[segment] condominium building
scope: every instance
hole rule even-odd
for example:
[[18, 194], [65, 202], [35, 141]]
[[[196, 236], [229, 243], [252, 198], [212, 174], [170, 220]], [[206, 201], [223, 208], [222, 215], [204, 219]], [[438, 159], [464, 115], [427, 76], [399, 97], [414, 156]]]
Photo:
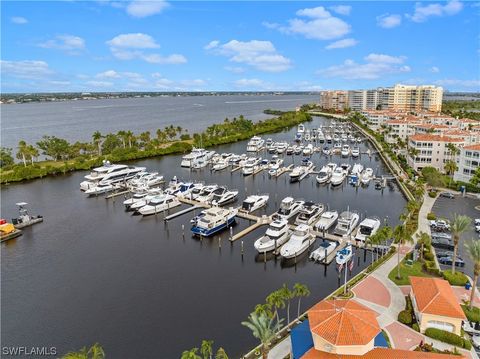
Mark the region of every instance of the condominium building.
[[424, 110], [434, 112], [440, 112], [442, 107], [443, 92], [443, 88], [430, 85], [416, 86], [398, 84], [393, 87], [393, 91], [389, 91], [389, 95], [388, 104], [389, 108], [397, 110], [416, 111]]
[[379, 105], [379, 92], [376, 90], [352, 90], [348, 92], [348, 106], [351, 110], [356, 111], [371, 110], [375, 110]]
[[340, 90], [336, 90], [332, 91], [322, 91], [320, 94], [320, 106], [324, 109], [340, 111], [344, 111], [348, 106], [348, 92]]
[[422, 125], [422, 120], [414, 116], [407, 116], [404, 118], [387, 121], [385, 125], [387, 129], [385, 132], [385, 138], [386, 142], [391, 144], [396, 143], [399, 138], [403, 141], [407, 141], [408, 137], [415, 134], [417, 126]]
[[460, 153], [457, 158], [457, 163], [458, 169], [453, 176], [455, 181], [469, 182], [473, 175], [480, 165], [480, 144], [466, 146], [460, 149]]

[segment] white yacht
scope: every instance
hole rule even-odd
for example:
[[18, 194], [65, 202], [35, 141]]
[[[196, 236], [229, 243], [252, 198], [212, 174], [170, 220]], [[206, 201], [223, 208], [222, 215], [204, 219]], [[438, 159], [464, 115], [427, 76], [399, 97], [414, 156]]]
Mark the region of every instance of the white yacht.
[[243, 201], [241, 210], [247, 213], [249, 213], [253, 212], [266, 205], [269, 199], [269, 194], [264, 194], [266, 195], [251, 195], [249, 196]]
[[147, 191], [138, 193], [134, 193], [131, 198], [126, 199], [123, 203], [127, 210], [131, 210], [131, 206], [136, 203], [140, 201], [145, 199], [145, 197], [150, 196], [153, 198], [153, 196], [160, 195], [163, 191], [159, 188], [153, 188]]
[[342, 147], [341, 143], [337, 142], [336, 142], [333, 147], [332, 153], [337, 154], [341, 154]]
[[218, 185], [214, 184], [212, 185], [208, 185], [204, 186], [199, 194], [195, 199], [196, 201], [204, 203], [209, 203], [213, 197], [214, 193], [214, 192], [218, 187]]
[[368, 166], [362, 173], [360, 177], [360, 181], [365, 185], [368, 185], [370, 181], [373, 177], [373, 169], [369, 167]]
[[314, 236], [310, 232], [310, 226], [303, 224], [299, 224], [294, 230], [290, 238], [286, 244], [281, 248], [280, 253], [281, 256], [286, 259], [292, 258], [301, 254], [306, 251], [315, 240]]
[[281, 154], [283, 154], [286, 150], [288, 148], [288, 144], [285, 142], [278, 142], [276, 146], [276, 153]]
[[260, 238], [254, 242], [254, 247], [259, 253], [263, 253], [271, 251], [279, 248], [288, 241], [289, 237], [289, 226], [288, 221], [283, 219], [272, 221], [266, 231], [265, 235]]
[[349, 236], [357, 226], [359, 220], [359, 216], [357, 213], [349, 211], [345, 211], [340, 214], [340, 215], [338, 219], [337, 225], [334, 230], [334, 234], [341, 236]]
[[311, 144], [306, 145], [303, 150], [302, 152], [304, 156], [311, 156], [313, 154], [314, 148], [312, 144], [310, 143]]
[[144, 216], [150, 215], [162, 212], [181, 205], [179, 201], [175, 196], [171, 195], [160, 195], [162, 196], [157, 196], [153, 198], [144, 206], [137, 211]]
[[202, 159], [207, 159], [207, 151], [204, 149], [200, 148], [196, 148], [194, 147], [190, 153], [182, 157], [181, 166], [182, 167], [191, 168], [192, 166], [197, 160]]
[[275, 213], [275, 217], [279, 217], [287, 220], [291, 218], [297, 214], [302, 208], [304, 203], [304, 201], [300, 200], [295, 201], [292, 197], [287, 197], [282, 200], [279, 210]]
[[350, 154], [350, 146], [347, 144], [346, 144], [342, 146], [341, 152], [341, 156], [344, 157], [348, 157]]
[[267, 172], [271, 175], [272, 175], [276, 174], [279, 169], [282, 165], [284, 161], [284, 160], [275, 155], [274, 155], [270, 161], [268, 165], [269, 172]]
[[102, 181], [102, 186], [107, 184], [107, 182], [111, 184], [129, 180], [139, 173], [144, 172], [146, 168], [144, 167], [129, 166], [120, 164], [112, 164], [108, 161], [103, 161], [103, 166], [95, 168], [87, 175], [85, 177], [86, 180], [80, 183], [80, 188], [83, 192], [89, 189], [89, 188], [97, 186]]
[[306, 158], [302, 160], [302, 164], [293, 168], [292, 172], [289, 173], [290, 181], [291, 182], [295, 182], [300, 181], [306, 177], [314, 167], [312, 162]]
[[242, 172], [244, 176], [252, 175], [259, 167], [262, 159], [260, 158], [249, 158], [245, 163], [242, 169]]
[[109, 182], [110, 181], [103, 182], [105, 181], [101, 181], [93, 185], [86, 190], [85, 189], [85, 194], [92, 196], [110, 192], [116, 189], [115, 185], [114, 184]]
[[327, 133], [325, 136], [325, 139], [328, 144], [331, 144], [332, 142], [332, 138], [331, 134]]
[[355, 158], [359, 157], [360, 153], [360, 151], [359, 147], [356, 147], [356, 146], [352, 148], [351, 153], [352, 157]]
[[194, 185], [194, 187], [189, 192], [184, 194], [184, 197], [192, 200], [196, 200], [201, 194], [205, 185], [201, 183], [198, 183]]
[[237, 209], [226, 209], [218, 207], [213, 207], [206, 210], [198, 219], [194, 224], [191, 229], [192, 233], [196, 235], [208, 237], [226, 228], [235, 222], [235, 217], [237, 213]]
[[228, 159], [220, 159], [212, 166], [212, 170], [215, 171], [220, 171], [228, 167], [229, 165]]
[[295, 220], [295, 224], [299, 225], [300, 224], [305, 224], [310, 226], [318, 220], [321, 215], [325, 210], [325, 206], [322, 204], [316, 204], [312, 202], [305, 202], [304, 206], [303, 206]]
[[331, 173], [331, 168], [327, 166], [323, 166], [316, 177], [316, 179], [317, 183], [322, 184], [327, 183], [330, 181]]
[[359, 163], [355, 163], [350, 174], [358, 176], [362, 173], [363, 169], [363, 165]]
[[238, 195], [238, 191], [236, 190], [227, 190], [222, 193], [219, 192], [221, 191], [216, 192], [213, 197], [211, 203], [215, 206], [223, 206], [227, 204], [235, 201]]
[[348, 175], [350, 171], [351, 167], [351, 165], [347, 163], [342, 163], [340, 166], [344, 172], [346, 176], [347, 175]]
[[195, 191], [197, 190], [201, 190], [204, 186], [204, 184], [199, 182], [193, 183], [191, 182], [181, 183], [180, 189], [176, 194], [177, 197], [184, 198], [191, 198], [191, 194]]
[[247, 147], [246, 151], [249, 152], [258, 152], [263, 146], [265, 141], [260, 137], [256, 136], [255, 136], [250, 139], [251, 140], [247, 143]]
[[346, 177], [346, 175], [344, 171], [341, 167], [336, 167], [332, 174], [330, 178], [331, 185], [333, 186], [337, 186], [341, 184], [342, 184]]
[[359, 229], [356, 234], [355, 239], [357, 242], [361, 242], [364, 244], [368, 237], [375, 234], [379, 230], [381, 223], [381, 222], [378, 218], [374, 217], [369, 217], [371, 218], [366, 217], [359, 225]]
[[310, 256], [310, 259], [315, 261], [320, 262], [324, 261], [335, 249], [337, 245], [336, 246], [336, 242], [330, 241], [325, 241], [321, 243], [319, 247], [312, 252]]
[[315, 228], [320, 231], [326, 231], [329, 229], [334, 225], [338, 218], [338, 212], [334, 210], [330, 211], [323, 212], [319, 220], [315, 223], [314, 228]]
[[321, 130], [320, 128], [317, 134], [317, 139], [319, 143], [324, 143], [326, 139], [324, 134]]
[[[340, 265], [345, 265], [349, 262], [353, 255], [353, 249], [351, 245], [349, 244], [343, 249], [337, 252], [336, 257], [336, 263]], [[347, 270], [346, 268], [343, 270]]]

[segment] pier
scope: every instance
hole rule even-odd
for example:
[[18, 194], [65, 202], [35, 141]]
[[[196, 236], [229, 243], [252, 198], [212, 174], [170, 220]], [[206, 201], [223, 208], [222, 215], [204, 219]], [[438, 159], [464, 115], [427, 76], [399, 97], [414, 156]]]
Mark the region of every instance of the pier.
[[280, 176], [284, 173], [291, 171], [294, 165], [292, 164], [286, 167], [283, 167], [279, 168], [277, 172], [273, 175], [271, 175], [272, 178], [276, 178]]
[[197, 205], [195, 205], [174, 213], [166, 217], [165, 216], [165, 221], [167, 221], [173, 219], [177, 217], [195, 210], [196, 209], [203, 208]]

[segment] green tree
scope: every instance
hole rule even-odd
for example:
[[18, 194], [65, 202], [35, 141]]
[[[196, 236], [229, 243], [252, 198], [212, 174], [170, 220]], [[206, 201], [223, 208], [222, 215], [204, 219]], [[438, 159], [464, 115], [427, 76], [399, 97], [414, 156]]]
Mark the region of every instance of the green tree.
[[480, 182], [480, 167], [478, 167], [475, 171], [470, 180], [470, 183], [475, 186], [478, 186]]
[[189, 350], [187, 350], [182, 352], [181, 359], [201, 359], [203, 358], [199, 355], [197, 353], [199, 349], [197, 348], [193, 348]]
[[39, 152], [37, 148], [36, 147], [32, 145], [28, 145], [27, 148], [27, 150], [28, 156], [30, 160], [32, 165], [33, 165], [35, 159], [39, 156]]
[[94, 345], [89, 348], [83, 347], [80, 351], [76, 352], [70, 352], [61, 357], [63, 358], [61, 359], [103, 359], [105, 358], [105, 354], [103, 348], [97, 343], [94, 344]]
[[18, 148], [16, 156], [18, 160], [19, 159], [22, 160], [25, 168], [27, 165], [27, 161], [28, 151], [27, 147], [28, 147], [27, 143], [23, 140], [20, 140], [18, 144]]
[[128, 142], [129, 148], [132, 148], [133, 144], [135, 140], [135, 137], [132, 131], [128, 130], [130, 131], [127, 131], [125, 137], [126, 135], [126, 141]]
[[124, 148], [126, 148], [127, 135], [126, 131], [122, 130], [121, 130], [117, 132], [117, 136], [121, 139], [123, 147]]
[[166, 142], [167, 138], [167, 136], [165, 132], [160, 129], [157, 129], [156, 133], [158, 141], [161, 143], [162, 143]]
[[41, 141], [37, 142], [37, 146], [44, 152], [41, 153], [52, 158], [56, 161], [60, 159], [64, 158], [68, 155], [70, 144], [64, 139], [58, 138], [54, 136], [43, 136]]
[[407, 230], [405, 225], [403, 224], [401, 225], [397, 225], [393, 230], [393, 234], [395, 241], [398, 245], [397, 252], [397, 279], [401, 279], [400, 266], [400, 254], [401, 246], [406, 243], [412, 241], [411, 235], [410, 234]]
[[9, 166], [14, 164], [14, 159], [12, 155], [12, 150], [11, 148], [1, 147], [0, 150], [0, 167], [2, 167]]
[[290, 324], [290, 309], [291, 299], [295, 298], [294, 297], [294, 292], [290, 290], [286, 284], [284, 284], [280, 290], [280, 292], [287, 304], [287, 324]]
[[301, 317], [300, 316], [301, 301], [302, 297], [306, 297], [310, 295], [311, 294], [309, 289], [306, 285], [299, 283], [295, 283], [293, 288], [295, 297], [299, 298], [298, 299], [297, 314], [297, 318]]
[[247, 327], [251, 330], [254, 337], [260, 340], [261, 346], [262, 355], [263, 359], [267, 359], [271, 340], [273, 339], [280, 326], [280, 323], [274, 323], [274, 318], [270, 318], [264, 314], [259, 315], [254, 312], [249, 315], [248, 320], [241, 323], [243, 325]]
[[426, 246], [426, 248], [430, 248], [431, 246], [431, 236], [424, 232], [421, 232], [417, 234], [417, 244], [419, 244], [420, 245], [422, 250], [420, 252], [420, 259], [423, 260], [423, 250]]
[[457, 256], [458, 248], [459, 243], [461, 238], [461, 234], [468, 230], [471, 224], [471, 220], [468, 216], [455, 214], [453, 220], [451, 224], [451, 230], [453, 238], [454, 244], [454, 248], [452, 262], [452, 274], [456, 273], [455, 272], [455, 264]]
[[456, 163], [452, 160], [448, 160], [445, 162], [444, 169], [446, 174], [450, 176], [450, 185], [452, 181], [454, 173], [458, 170], [458, 167]]
[[102, 147], [103, 147], [103, 151], [105, 154], [109, 154], [114, 150], [120, 147], [121, 145], [121, 141], [117, 135], [113, 134], [107, 134], [104, 139]]
[[469, 309], [472, 309], [474, 301], [476, 291], [476, 287], [480, 274], [480, 241], [471, 239], [467, 244], [466, 242], [465, 246], [468, 254], [472, 261], [474, 265], [473, 272], [473, 282], [470, 297], [469, 305]]
[[200, 350], [203, 357], [203, 359], [212, 359], [213, 351], [212, 347], [213, 345], [213, 341], [211, 340], [202, 340], [201, 346]]
[[142, 146], [145, 147], [149, 144], [151, 140], [151, 136], [150, 131], [147, 131], [140, 133], [139, 138], [142, 143]]
[[95, 131], [92, 136], [93, 143], [97, 146], [98, 154], [98, 156], [101, 156], [102, 152], [102, 140], [103, 136], [102, 135], [99, 131]]
[[[280, 318], [279, 315], [278, 310], [281, 309], [285, 308], [286, 302], [285, 304], [285, 299], [281, 291], [282, 290], [276, 290], [267, 296], [266, 301], [268, 305], [272, 310], [277, 320], [277, 324], [281, 323], [280, 322]], [[263, 313], [259, 313], [257, 314], [261, 314]]]
[[229, 359], [227, 354], [223, 348], [221, 346], [217, 351], [215, 357], [215, 359]]

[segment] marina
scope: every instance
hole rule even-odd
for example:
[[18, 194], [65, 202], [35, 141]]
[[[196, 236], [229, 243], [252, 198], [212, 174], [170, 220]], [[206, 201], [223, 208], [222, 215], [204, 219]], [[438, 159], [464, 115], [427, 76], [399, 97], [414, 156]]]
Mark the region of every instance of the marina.
[[[123, 202], [133, 194], [130, 190], [119, 188], [112, 192], [89, 197], [77, 187], [87, 173], [78, 172], [65, 176], [43, 179], [2, 189], [2, 203], [5, 213], [15, 213], [14, 202], [20, 198], [30, 204], [49, 221], [25, 229], [21, 238], [5, 242], [2, 246], [4, 305], [15, 309], [15, 315], [6, 312], [3, 319], [4, 333], [9, 343], [25, 343], [17, 328], [30, 322], [28, 333], [32, 345], [44, 338], [58, 338], [60, 350], [67, 351], [89, 340], [100, 341], [113, 357], [130, 357], [136, 355], [131, 345], [139, 340], [138, 335], [146, 330], [159, 335], [143, 341], [146, 356], [154, 356], [159, 341], [169, 344], [164, 353], [168, 357], [175, 357], [194, 340], [200, 341], [206, 336], [222, 344], [232, 357], [238, 357], [255, 343], [239, 324], [259, 299], [283, 284], [306, 283], [317, 298], [325, 296], [343, 284], [343, 278], [339, 278], [334, 260], [338, 250], [355, 237], [341, 238], [332, 234], [335, 225], [324, 231], [313, 226], [310, 230], [310, 244], [303, 252], [286, 259], [281, 259], [279, 247], [275, 253], [259, 253], [254, 246], [255, 241], [262, 237], [284, 198], [322, 203], [327, 211], [358, 211], [360, 221], [376, 215], [384, 222], [394, 226], [406, 201], [395, 182], [390, 180], [382, 191], [376, 190], [372, 180], [368, 186], [350, 186], [346, 180], [338, 186], [317, 183], [315, 173], [311, 172], [299, 182], [290, 183], [288, 173], [302, 162], [303, 154], [287, 154], [288, 145], [282, 154], [269, 153], [266, 148], [250, 155], [269, 161], [275, 154], [284, 160], [278, 171], [284, 174], [269, 176], [268, 163], [255, 175], [244, 176], [240, 170], [231, 173], [232, 166], [212, 172], [208, 166], [194, 170], [180, 166], [183, 155], [150, 159], [127, 164], [162, 174], [165, 182], [158, 187], [168, 188], [172, 178], [176, 177], [178, 182], [212, 184], [238, 191], [236, 200], [220, 208], [238, 208], [235, 224], [209, 237], [192, 236], [190, 221], [212, 205], [177, 195], [180, 206], [151, 216], [136, 216], [126, 211]], [[311, 153], [310, 160], [318, 170], [329, 163], [348, 164], [353, 168], [355, 163], [372, 168], [375, 175], [392, 176], [367, 141], [357, 144], [363, 154], [370, 150], [370, 155], [344, 158], [339, 155], [326, 156], [320, 151]], [[310, 254], [321, 246], [323, 239], [338, 243], [334, 251], [328, 254], [325, 264], [309, 261]], [[250, 212], [242, 209], [244, 200], [251, 195], [270, 195], [266, 204]], [[209, 324], [184, 327], [185, 317], [179, 316], [189, 295], [197, 297], [185, 314], [195, 313], [197, 322]], [[362, 249], [355, 249], [355, 265], [350, 276], [355, 275], [370, 263], [371, 257]], [[208, 150], [240, 155], [246, 152], [247, 140]], [[297, 128], [261, 137], [294, 144]], [[86, 326], [58, 327], [53, 323], [66, 321], [78, 323], [100, 320], [95, 333], [85, 330]], [[330, 121], [319, 117], [305, 124], [305, 129], [317, 128]], [[68, 293], [57, 291], [66, 281], [75, 283], [75, 291]], [[57, 310], [65, 301], [71, 303], [69, 313]], [[108, 319], [112, 314], [119, 318], [113, 330]], [[94, 300], [84, 290], [87, 286], [97, 294]], [[305, 305], [313, 304], [314, 299], [305, 298]], [[290, 218], [290, 231], [295, 219], [295, 215]], [[65, 263], [70, 263], [63, 271], [58, 270]], [[86, 267], [80, 258], [89, 258]]]

